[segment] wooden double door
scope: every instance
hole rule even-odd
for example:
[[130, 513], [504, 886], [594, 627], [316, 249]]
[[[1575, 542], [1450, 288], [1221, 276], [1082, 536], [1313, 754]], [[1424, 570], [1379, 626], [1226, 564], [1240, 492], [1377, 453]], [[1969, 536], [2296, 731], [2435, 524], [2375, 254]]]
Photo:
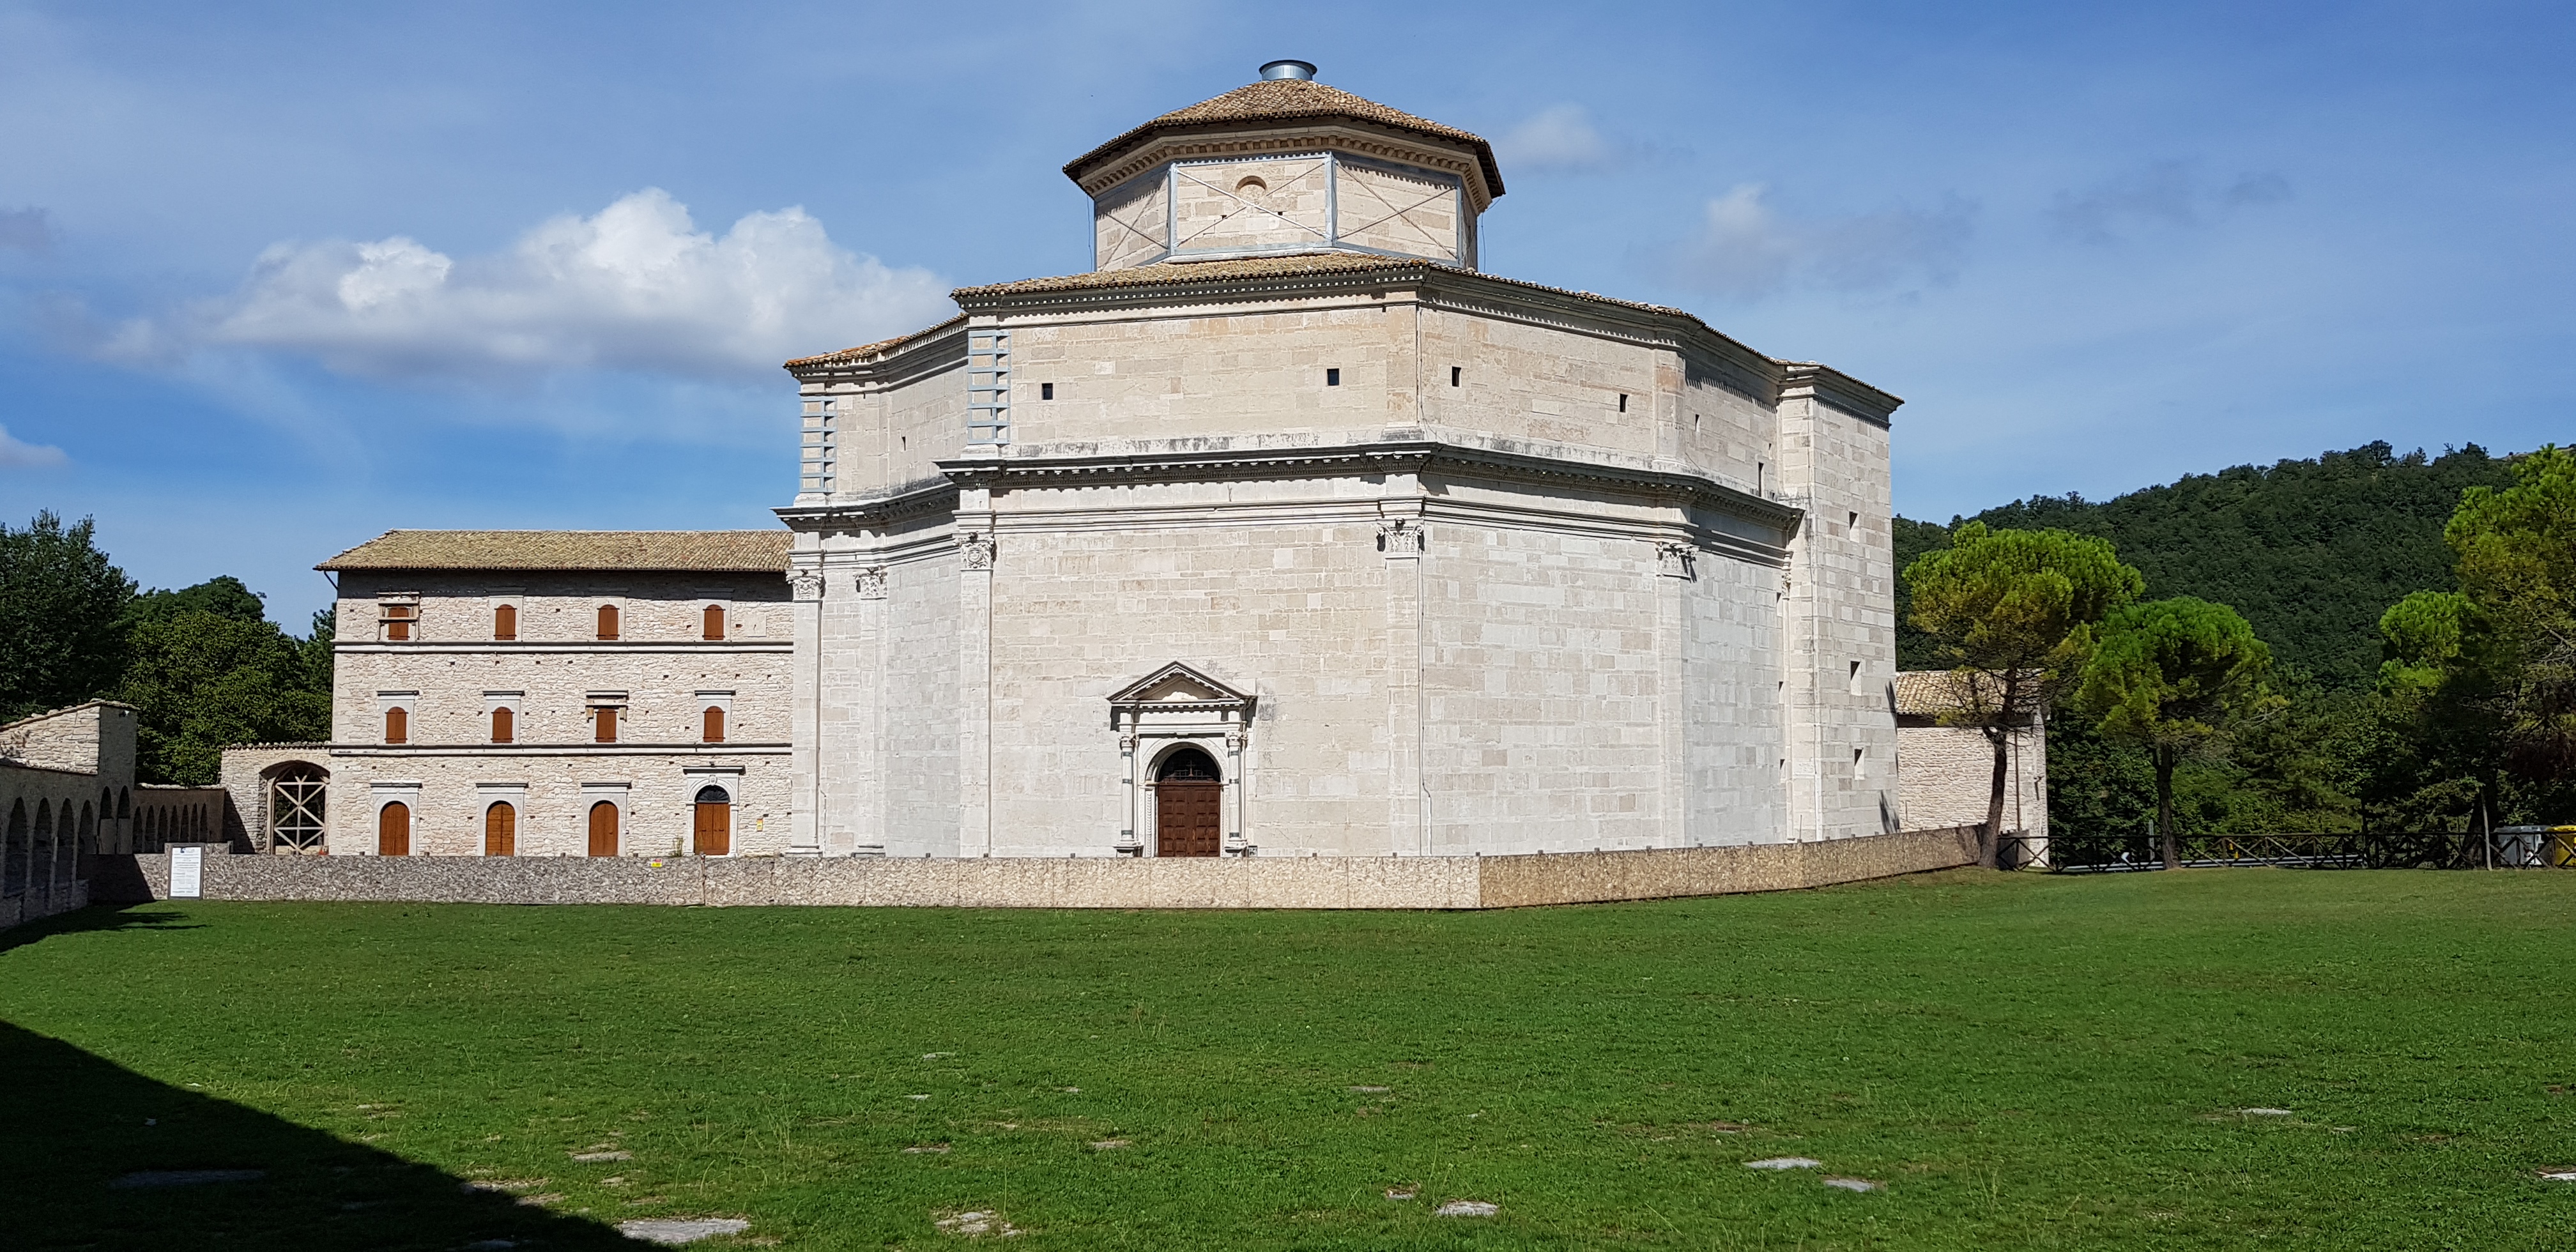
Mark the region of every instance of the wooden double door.
[[1222, 849], [1222, 805], [1224, 785], [1212, 759], [1198, 749], [1185, 747], [1165, 758], [1156, 773], [1156, 855], [1164, 857], [1215, 857]]

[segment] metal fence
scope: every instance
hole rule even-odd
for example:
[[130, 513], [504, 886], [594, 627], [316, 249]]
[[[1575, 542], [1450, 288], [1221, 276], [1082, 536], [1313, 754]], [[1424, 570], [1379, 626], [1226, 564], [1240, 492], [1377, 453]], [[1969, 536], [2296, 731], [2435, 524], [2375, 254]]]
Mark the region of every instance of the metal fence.
[[[2416, 868], [2439, 869], [2576, 868], [2576, 827], [2502, 828], [2490, 834], [2445, 832], [2292, 833], [2184, 836], [2177, 841], [2181, 864], [2186, 867], [2275, 866], [2326, 868]], [[2163, 865], [2160, 841], [2147, 835], [2058, 834], [2044, 837], [2008, 832], [1998, 844], [1998, 863], [2006, 868], [2064, 872], [2110, 872], [2158, 869]]]

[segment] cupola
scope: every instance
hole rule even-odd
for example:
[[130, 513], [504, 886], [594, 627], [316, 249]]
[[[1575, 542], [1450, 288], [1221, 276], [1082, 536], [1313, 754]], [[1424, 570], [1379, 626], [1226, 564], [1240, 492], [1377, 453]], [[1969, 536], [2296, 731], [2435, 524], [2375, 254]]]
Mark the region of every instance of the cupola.
[[1412, 257], [1473, 269], [1477, 258], [1477, 217], [1504, 190], [1491, 146], [1474, 134], [1410, 115], [1316, 81], [1313, 64], [1278, 60], [1263, 66], [1261, 80], [1137, 126], [1066, 165], [1063, 171], [1094, 200], [1096, 270], [1113, 270], [1159, 263], [1329, 251]]

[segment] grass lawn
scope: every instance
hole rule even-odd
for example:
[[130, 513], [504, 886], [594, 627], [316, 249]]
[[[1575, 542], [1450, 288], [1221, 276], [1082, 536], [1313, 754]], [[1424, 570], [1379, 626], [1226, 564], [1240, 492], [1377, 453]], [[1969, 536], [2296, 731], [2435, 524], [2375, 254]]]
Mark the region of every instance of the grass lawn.
[[[456, 1248], [487, 1238], [553, 1248], [629, 1247], [610, 1227], [633, 1216], [744, 1216], [750, 1230], [693, 1247], [918, 1248], [959, 1243], [936, 1219], [984, 1210], [1026, 1233], [1010, 1247], [2576, 1248], [2576, 1184], [2537, 1177], [2576, 1158], [2576, 874], [2229, 870], [2071, 878], [1965, 872], [1783, 895], [1469, 914], [1046, 912], [217, 904], [101, 909], [0, 937], [0, 1241], [10, 1247]], [[129, 1170], [265, 1168], [263, 1179], [175, 1188], [110, 1189]], [[1454, 1198], [1499, 1204], [1493, 1217], [1435, 1217]], [[1757, 1172], [1745, 1161], [1813, 1157], [1822, 1168]], [[1828, 1175], [1884, 1184], [1863, 1194], [1826, 1186]]]

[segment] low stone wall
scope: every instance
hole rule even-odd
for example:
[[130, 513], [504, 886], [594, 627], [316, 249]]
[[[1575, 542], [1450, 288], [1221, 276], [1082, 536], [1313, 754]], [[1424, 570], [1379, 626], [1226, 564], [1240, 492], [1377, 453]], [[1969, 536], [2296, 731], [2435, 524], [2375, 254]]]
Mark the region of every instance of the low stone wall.
[[75, 880], [55, 885], [50, 891], [40, 885], [18, 895], [0, 896], [0, 929], [86, 907], [92, 900], [89, 881]]
[[[1120, 908], [1473, 909], [1723, 894], [1805, 888], [1966, 865], [1975, 860], [1973, 827], [1812, 843], [1493, 857], [1190, 859], [1066, 858], [923, 859], [334, 857], [206, 856], [202, 897], [220, 900], [600, 904]], [[128, 902], [168, 898], [168, 855], [104, 856], [95, 896]]]

